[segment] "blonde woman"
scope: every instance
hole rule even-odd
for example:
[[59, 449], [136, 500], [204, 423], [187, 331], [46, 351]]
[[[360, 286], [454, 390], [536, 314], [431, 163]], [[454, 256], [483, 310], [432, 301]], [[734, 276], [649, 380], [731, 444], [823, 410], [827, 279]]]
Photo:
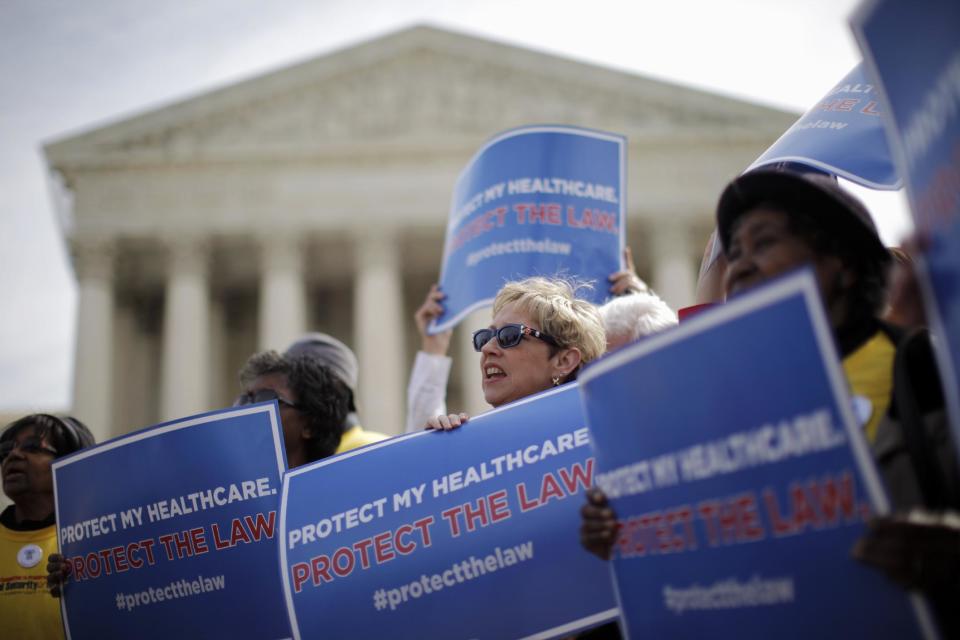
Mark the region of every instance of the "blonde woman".
[[[509, 282], [498, 293], [493, 304], [493, 319], [489, 326], [473, 333], [473, 346], [481, 355], [480, 362], [484, 399], [495, 408], [573, 380], [581, 368], [604, 353], [606, 344], [604, 329], [597, 307], [574, 296], [583, 286], [561, 279], [532, 277], [521, 281]], [[469, 418], [465, 413], [436, 416], [428, 421], [427, 428], [449, 430], [459, 426]]]

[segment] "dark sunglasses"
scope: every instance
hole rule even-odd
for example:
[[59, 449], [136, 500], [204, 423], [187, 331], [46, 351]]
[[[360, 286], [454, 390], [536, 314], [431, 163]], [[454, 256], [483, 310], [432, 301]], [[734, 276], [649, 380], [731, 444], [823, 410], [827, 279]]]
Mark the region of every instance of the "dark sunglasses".
[[41, 439], [33, 437], [24, 439], [24, 441], [18, 443], [12, 439], [4, 442], [0, 443], [0, 461], [3, 461], [14, 449], [18, 449], [23, 453], [34, 455], [42, 453], [50, 454], [55, 457], [58, 455], [57, 450], [49, 446], [43, 444]]
[[490, 340], [496, 337], [499, 347], [505, 349], [512, 348], [519, 345], [524, 335], [530, 335], [556, 347], [562, 346], [554, 338], [549, 335], [521, 324], [510, 323], [496, 329], [487, 328], [475, 331], [472, 335], [473, 348], [479, 352]]
[[285, 405], [297, 410], [301, 410], [299, 406], [279, 396], [276, 391], [269, 389], [263, 389], [252, 393], [245, 393], [239, 396], [235, 401], [234, 406], [241, 406], [275, 400], [281, 405]]

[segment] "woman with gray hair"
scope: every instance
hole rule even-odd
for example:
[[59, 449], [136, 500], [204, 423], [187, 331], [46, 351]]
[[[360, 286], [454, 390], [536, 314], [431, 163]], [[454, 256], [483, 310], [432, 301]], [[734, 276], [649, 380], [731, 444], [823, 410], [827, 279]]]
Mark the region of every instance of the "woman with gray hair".
[[606, 335], [606, 351], [612, 351], [638, 339], [677, 325], [677, 315], [664, 301], [651, 291], [640, 292], [613, 298], [599, 308]]
[[[585, 287], [562, 279], [532, 277], [524, 280], [507, 283], [498, 293], [494, 301], [492, 324], [473, 333], [473, 346], [481, 355], [480, 361], [484, 399], [494, 407], [498, 407], [575, 379], [582, 366], [604, 354], [606, 342], [602, 321], [596, 306], [576, 297], [576, 292]], [[469, 418], [466, 413], [434, 417], [428, 421], [427, 428], [449, 430], [459, 426]]]

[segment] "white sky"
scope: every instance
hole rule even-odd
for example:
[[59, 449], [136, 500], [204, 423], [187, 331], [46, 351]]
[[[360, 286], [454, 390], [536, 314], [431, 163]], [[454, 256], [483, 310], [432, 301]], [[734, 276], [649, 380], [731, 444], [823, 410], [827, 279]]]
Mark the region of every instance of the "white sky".
[[[0, 413], [70, 406], [77, 288], [54, 208], [40, 146], [45, 142], [147, 110], [418, 23], [423, 22], [542, 51], [803, 112], [815, 103], [860, 60], [847, 20], [857, 0], [592, 0], [586, 3], [561, 0], [206, 0], [158, 2], [151, 0], [5, 0], [0, 3], [0, 300]], [[901, 195], [858, 190], [872, 209], [887, 243], [897, 242], [909, 226]]]

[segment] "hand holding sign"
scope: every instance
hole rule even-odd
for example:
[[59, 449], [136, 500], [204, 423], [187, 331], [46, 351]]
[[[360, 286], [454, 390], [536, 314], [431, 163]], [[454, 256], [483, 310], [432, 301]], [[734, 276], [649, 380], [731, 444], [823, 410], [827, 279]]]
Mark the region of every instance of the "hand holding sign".
[[617, 520], [607, 498], [601, 490], [594, 487], [586, 493], [587, 502], [581, 509], [581, 543], [583, 547], [603, 560], [609, 560], [617, 530]]
[[427, 353], [437, 355], [446, 355], [448, 351], [452, 330], [436, 332], [431, 334], [428, 330], [429, 325], [444, 314], [443, 301], [446, 297], [437, 284], [432, 284], [423, 303], [414, 314], [414, 320], [421, 338], [421, 350]]
[[437, 430], [450, 431], [459, 427], [466, 423], [469, 419], [468, 414], [464, 413], [455, 414], [441, 415], [433, 417], [428, 420], [426, 428], [430, 430]]
[[617, 296], [632, 293], [646, 293], [651, 291], [644, 281], [640, 279], [636, 272], [631, 250], [629, 246], [623, 248], [623, 259], [625, 268], [612, 274], [607, 278], [610, 283], [609, 291], [612, 295]]
[[64, 584], [69, 578], [71, 570], [71, 566], [61, 554], [55, 553], [48, 556], [47, 573], [48, 571], [47, 584], [52, 596], [60, 598]]
[[960, 583], [960, 521], [955, 514], [935, 514], [919, 511], [906, 515], [900, 515], [874, 518], [871, 522], [867, 534], [857, 542], [852, 552], [855, 558], [882, 571], [891, 579], [906, 589], [936, 593], [950, 590], [955, 593]]

